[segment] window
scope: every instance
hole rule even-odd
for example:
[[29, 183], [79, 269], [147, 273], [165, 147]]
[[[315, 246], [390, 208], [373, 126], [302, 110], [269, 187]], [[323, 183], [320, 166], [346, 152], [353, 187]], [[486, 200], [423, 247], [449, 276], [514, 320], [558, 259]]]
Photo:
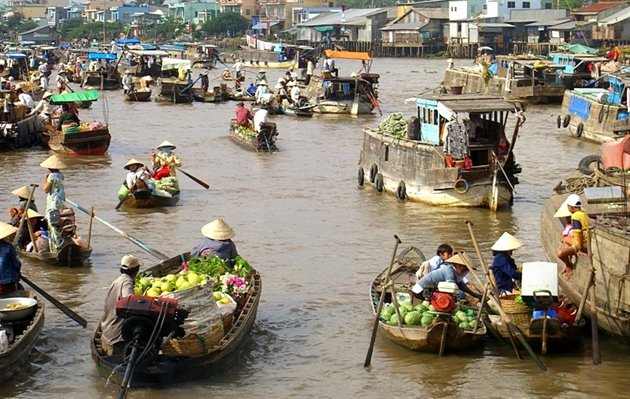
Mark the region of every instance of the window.
[[524, 1], [522, 5], [522, 8], [527, 9], [531, 8], [530, 7], [530, 2], [528, 1]]
[[515, 2], [513, 1], [508, 1], [507, 4], [508, 9], [512, 9], [515, 8]]
[[544, 9], [552, 9], [552, 4], [550, 3], [545, 3], [544, 5]]

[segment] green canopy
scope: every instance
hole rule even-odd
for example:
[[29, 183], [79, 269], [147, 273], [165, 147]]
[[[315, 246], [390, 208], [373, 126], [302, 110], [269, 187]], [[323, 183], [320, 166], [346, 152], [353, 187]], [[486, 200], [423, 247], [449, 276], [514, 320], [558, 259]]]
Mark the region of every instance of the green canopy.
[[595, 54], [597, 53], [597, 49], [593, 48], [580, 44], [568, 44], [558, 47], [562, 50], [570, 52], [577, 54]]
[[75, 102], [82, 102], [95, 101], [99, 98], [99, 94], [97, 90], [88, 90], [90, 91], [85, 91], [69, 93], [61, 94], [53, 94], [51, 99], [51, 103], [55, 104], [59, 104]]
[[331, 31], [335, 28], [332, 26], [318, 26], [314, 28], [314, 29], [319, 32], [324, 32]]

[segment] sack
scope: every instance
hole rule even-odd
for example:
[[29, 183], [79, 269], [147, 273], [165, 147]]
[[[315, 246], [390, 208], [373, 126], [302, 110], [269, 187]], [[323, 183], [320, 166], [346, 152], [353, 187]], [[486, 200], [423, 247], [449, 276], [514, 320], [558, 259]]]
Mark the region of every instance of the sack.
[[198, 285], [182, 291], [176, 291], [164, 296], [177, 299], [179, 305], [189, 310], [189, 314], [182, 326], [187, 336], [190, 334], [195, 334], [203, 336], [207, 333], [212, 332], [213, 328], [217, 323], [221, 323], [222, 328], [222, 317], [213, 294], [213, 284], [210, 282], [202, 286]]

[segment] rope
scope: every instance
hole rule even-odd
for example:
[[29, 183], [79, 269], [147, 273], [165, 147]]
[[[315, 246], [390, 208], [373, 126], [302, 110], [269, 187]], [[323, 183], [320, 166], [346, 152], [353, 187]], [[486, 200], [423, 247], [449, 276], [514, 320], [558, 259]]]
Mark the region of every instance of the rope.
[[567, 178], [563, 187], [566, 192], [578, 194], [582, 194], [585, 188], [590, 187], [596, 186], [598, 182], [598, 178], [593, 175], [578, 177], [571, 178]]
[[[630, 186], [630, 175], [626, 177], [622, 175], [621, 176], [617, 175], [613, 176], [607, 174], [599, 169], [594, 169], [595, 177], [608, 185], [615, 186], [619, 186], [623, 187], [626, 186]], [[624, 173], [623, 171], [619, 171], [619, 173]]]

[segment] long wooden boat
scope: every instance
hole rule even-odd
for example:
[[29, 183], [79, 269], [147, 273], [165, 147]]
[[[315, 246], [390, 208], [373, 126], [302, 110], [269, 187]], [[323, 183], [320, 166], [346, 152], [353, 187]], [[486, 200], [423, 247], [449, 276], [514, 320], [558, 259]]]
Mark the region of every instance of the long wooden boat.
[[[111, 65], [109, 70], [87, 71], [86, 73], [84, 85], [90, 88], [100, 90], [118, 90], [121, 86], [121, 76], [116, 66]], [[112, 63], [117, 62], [116, 54], [111, 53], [91, 52], [87, 54], [90, 61], [94, 61]]]
[[[45, 309], [43, 301], [38, 297], [34, 297], [37, 301], [36, 311], [28, 317], [22, 320], [12, 321], [2, 321], [4, 328], [11, 328], [14, 339], [10, 342], [7, 350], [0, 353], [0, 383], [4, 383], [18, 373], [23, 366], [28, 362], [29, 356], [44, 325], [45, 317], [44, 313]], [[23, 296], [29, 297], [29, 293], [23, 292]]]
[[314, 113], [311, 106], [307, 106], [309, 107], [298, 108], [286, 107], [283, 110], [283, 115], [301, 117], [312, 117]]
[[[435, 353], [439, 353], [444, 339], [444, 352], [455, 352], [480, 346], [487, 331], [485, 325], [481, 320], [476, 332], [460, 329], [452, 320], [450, 316], [441, 316], [432, 324], [427, 326], [400, 324], [402, 325], [390, 325], [379, 319], [378, 329], [386, 338], [399, 345], [411, 350]], [[400, 293], [411, 294], [411, 289], [418, 279], [415, 274], [424, 258], [422, 254], [414, 248], [412, 250], [406, 249], [401, 252], [394, 264], [390, 278], [393, 283], [393, 288], [396, 295]], [[383, 287], [386, 283], [387, 267], [373, 280], [370, 289], [370, 300], [374, 316], [375, 316]], [[393, 298], [391, 292], [387, 291], [384, 299], [384, 303], [392, 303]], [[444, 337], [444, 329], [447, 329]]]
[[5, 126], [5, 134], [0, 135], [0, 150], [11, 150], [35, 146], [41, 144], [41, 125], [38, 120], [38, 115], [25, 116], [18, 118], [13, 118], [14, 113], [6, 115], [8, 118], [2, 122]]
[[[558, 263], [558, 281], [565, 295], [574, 303], [580, 303], [590, 280], [590, 272], [594, 268], [595, 276], [595, 305], [599, 327], [604, 330], [630, 344], [630, 281], [628, 277], [628, 260], [630, 256], [630, 229], [626, 221], [629, 215], [628, 203], [620, 187], [614, 183], [615, 178], [601, 173], [599, 186], [587, 188], [581, 196], [583, 207], [591, 219], [596, 219], [596, 223], [591, 225], [591, 257], [579, 256], [572, 276], [568, 278], [561, 273], [563, 265], [556, 255], [560, 246], [560, 237], [565, 225], [560, 219], [553, 216], [568, 195], [565, 190], [566, 182], [558, 186], [554, 192], [543, 204], [541, 219], [541, 240], [544, 250], [549, 261]], [[584, 312], [588, 317], [593, 313], [591, 297], [587, 297]], [[618, 182], [623, 185], [623, 177], [617, 177]]]
[[358, 52], [325, 50], [325, 55], [330, 58], [361, 60], [366, 67], [366, 72], [353, 76], [336, 77], [326, 76], [322, 77], [312, 76], [308, 86], [304, 89], [304, 95], [308, 98], [308, 102], [313, 106], [312, 111], [319, 113], [360, 115], [358, 114], [369, 114], [376, 108], [380, 110], [380, 106], [378, 102], [378, 88], [380, 75], [369, 72], [372, 60], [368, 53]]
[[622, 76], [609, 75], [603, 78], [603, 85], [610, 88], [577, 88], [573, 90], [567, 90], [564, 94], [561, 111], [557, 120], [557, 127], [567, 128], [571, 135], [580, 139], [598, 143], [622, 139], [626, 135], [630, 133], [630, 114], [626, 105], [628, 97], [627, 90], [630, 85], [630, 80]]
[[156, 194], [147, 189], [138, 189], [125, 197], [122, 206], [133, 208], [147, 208], [170, 207], [174, 206], [178, 203], [180, 196], [180, 192], [178, 191], [172, 194], [172, 196], [165, 196]]
[[316, 58], [314, 53], [315, 49], [308, 46], [294, 45], [283, 43], [275, 43], [262, 41], [250, 35], [246, 35], [247, 46], [241, 46], [241, 49], [233, 53], [222, 53], [221, 55], [224, 60], [229, 63], [240, 61], [244, 67], [255, 68], [284, 69], [305, 67], [304, 57], [310, 56]]
[[142, 90], [137, 91], [133, 91], [126, 94], [122, 94], [125, 101], [138, 102], [145, 102], [150, 101], [151, 97], [151, 90], [146, 90], [142, 91]]
[[[391, 121], [383, 124], [377, 129], [364, 129], [363, 144], [359, 160], [358, 185], [372, 185], [376, 191], [393, 193], [401, 200], [407, 199], [442, 206], [460, 206], [487, 207], [493, 210], [511, 204], [513, 200], [513, 186], [519, 182], [515, 175], [520, 172], [520, 167], [514, 162], [513, 151], [519, 128], [524, 119], [519, 116], [510, 142], [505, 135], [506, 121], [514, 107], [499, 97], [462, 94], [430, 96], [416, 99], [417, 115], [422, 119], [415, 123], [407, 122], [399, 115], [403, 130], [394, 132], [390, 129]], [[464, 118], [471, 118], [471, 114], [479, 115], [480, 121], [474, 141]], [[443, 144], [452, 135], [460, 138], [466, 144], [449, 148]]]
[[273, 152], [278, 151], [275, 141], [278, 134], [275, 123], [269, 123], [258, 133], [252, 130], [244, 128], [236, 124], [236, 120], [233, 119], [230, 124], [229, 137], [236, 143], [247, 149], [259, 152]]
[[157, 85], [157, 101], [162, 102], [168, 102], [178, 104], [189, 104], [193, 102], [194, 98], [192, 89], [187, 81], [181, 81], [177, 79], [169, 78], [159, 78]]
[[[205, 354], [194, 356], [177, 356], [162, 354], [157, 355], [144, 362], [143, 366], [136, 367], [132, 376], [131, 383], [132, 387], [152, 385], [165, 385], [213, 375], [227, 368], [236, 363], [256, 318], [262, 287], [261, 276], [253, 268], [248, 279], [250, 290], [243, 302], [240, 313], [238, 309], [231, 326], [226, 331], [222, 339]], [[91, 347], [92, 356], [104, 378], [111, 378], [119, 384], [122, 380], [125, 372], [126, 364], [121, 355], [106, 356], [101, 345], [100, 323], [93, 336]], [[151, 267], [147, 271], [154, 276], [163, 276], [169, 273], [174, 273], [179, 270], [182, 261], [181, 256], [177, 256]], [[184, 258], [189, 260], [189, 254], [184, 254]]]
[[528, 56], [497, 56], [496, 64], [488, 65], [479, 64], [474, 67], [450, 67], [446, 70], [443, 84], [448, 88], [458, 87], [465, 93], [481, 93], [503, 97], [508, 101], [514, 101], [532, 103], [539, 103], [560, 102], [566, 88], [560, 77], [563, 66]]
[[[74, 156], [95, 155], [104, 155], [107, 151], [110, 145], [111, 137], [108, 126], [99, 122], [88, 123], [82, 122], [80, 126], [62, 131], [57, 130], [53, 125], [47, 125], [47, 129], [42, 134], [42, 143], [54, 151]], [[98, 91], [94, 90], [61, 94], [54, 94], [51, 98], [51, 104], [78, 103], [96, 101], [99, 97]]]
[[62, 266], [67, 266], [71, 267], [76, 266], [81, 266], [90, 258], [92, 251], [92, 247], [86, 248], [78, 244], [71, 238], [65, 237], [60, 245], [54, 251], [40, 252], [31, 252], [19, 249], [17, 251], [21, 257], [32, 259], [44, 262], [48, 264]]

